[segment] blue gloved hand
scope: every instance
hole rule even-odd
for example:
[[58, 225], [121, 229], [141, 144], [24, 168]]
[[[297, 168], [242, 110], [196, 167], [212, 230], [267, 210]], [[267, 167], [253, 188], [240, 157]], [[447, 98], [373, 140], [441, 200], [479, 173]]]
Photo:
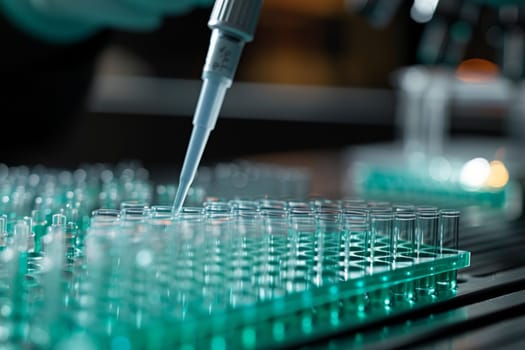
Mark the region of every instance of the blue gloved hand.
[[56, 43], [67, 43], [83, 39], [104, 28], [113, 28], [134, 31], [151, 31], [159, 26], [164, 16], [181, 14], [200, 5], [205, 6], [210, 5], [214, 0], [0, 0], [0, 8], [15, 25], [36, 37]]

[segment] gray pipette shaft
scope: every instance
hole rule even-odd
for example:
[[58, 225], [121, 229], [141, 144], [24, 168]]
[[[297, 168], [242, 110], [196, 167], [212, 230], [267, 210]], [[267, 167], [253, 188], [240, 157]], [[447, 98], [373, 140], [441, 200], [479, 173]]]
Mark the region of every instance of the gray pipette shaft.
[[178, 213], [181, 209], [194, 179], [207, 142], [211, 131], [215, 126], [227, 89], [231, 86], [238, 64], [245, 43], [252, 40], [264, 0], [216, 0], [208, 25], [213, 30], [207, 57], [202, 76], [203, 83], [193, 121], [193, 129], [181, 172], [179, 184], [173, 206], [173, 213]]

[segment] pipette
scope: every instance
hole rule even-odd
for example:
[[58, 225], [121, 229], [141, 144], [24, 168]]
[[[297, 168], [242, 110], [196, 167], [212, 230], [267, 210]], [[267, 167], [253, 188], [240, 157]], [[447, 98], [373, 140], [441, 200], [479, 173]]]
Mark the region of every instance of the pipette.
[[193, 128], [180, 176], [179, 184], [173, 206], [173, 213], [178, 213], [182, 207], [195, 176], [210, 133], [214, 129], [227, 89], [231, 86], [245, 43], [252, 41], [261, 11], [263, 0], [216, 0], [208, 24], [212, 32], [207, 56], [202, 75], [203, 83], [193, 120]]

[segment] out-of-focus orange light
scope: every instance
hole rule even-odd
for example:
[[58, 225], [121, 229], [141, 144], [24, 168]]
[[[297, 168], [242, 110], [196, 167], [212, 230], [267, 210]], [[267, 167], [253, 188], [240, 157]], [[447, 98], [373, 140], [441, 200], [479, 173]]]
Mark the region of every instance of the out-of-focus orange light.
[[489, 60], [477, 58], [473, 58], [471, 59], [467, 59], [460, 63], [456, 70], [456, 76], [459, 80], [470, 83], [480, 83], [489, 81], [495, 79], [500, 73], [499, 66]]
[[490, 174], [486, 182], [486, 186], [497, 189], [505, 187], [509, 181], [509, 173], [506, 167], [503, 162], [496, 160], [490, 161]]

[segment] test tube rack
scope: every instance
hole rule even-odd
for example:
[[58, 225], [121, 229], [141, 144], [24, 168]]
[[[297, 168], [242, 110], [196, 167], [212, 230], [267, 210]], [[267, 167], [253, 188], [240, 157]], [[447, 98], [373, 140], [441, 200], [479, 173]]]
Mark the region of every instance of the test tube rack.
[[[424, 259], [407, 258], [395, 267], [379, 259], [374, 263], [363, 260], [351, 265], [354, 273], [359, 270], [367, 271], [360, 275], [356, 274], [349, 280], [322, 286], [309, 286], [304, 290], [243, 306], [237, 309], [233, 308], [220, 314], [197, 318], [188, 322], [179, 322], [171, 325], [167, 328], [174, 331], [172, 340], [177, 348], [194, 348], [213, 349], [217, 348], [246, 349], [267, 349], [292, 348], [344, 332], [348, 334], [374, 322], [453, 297], [455, 293], [455, 287], [438, 289], [428, 294], [417, 295], [414, 288], [418, 285], [432, 285], [448, 274], [455, 276], [457, 270], [469, 265], [470, 254], [464, 251], [449, 251], [447, 256], [439, 256], [434, 253], [425, 254]], [[366, 268], [362, 266], [369, 264], [374, 267]]]
[[[5, 204], [1, 222], [0, 267], [0, 326], [4, 331], [0, 344], [13, 348], [64, 349], [79, 347], [86, 349], [112, 348], [125, 349], [243, 349], [284, 348], [352, 329], [456, 295], [456, 272], [470, 264], [470, 252], [422, 244], [415, 247], [413, 242], [398, 239], [392, 252], [392, 237], [373, 234], [371, 230], [354, 232], [343, 225], [321, 229], [317, 223], [306, 237], [290, 225], [290, 208], [275, 206], [287, 203], [281, 200], [245, 201], [240, 209], [238, 201], [203, 203], [202, 207], [185, 208], [185, 218], [173, 217], [166, 206], [150, 206], [143, 202], [121, 196], [121, 209], [92, 209], [81, 185], [77, 190], [54, 194], [55, 200], [44, 201], [42, 195], [27, 217]], [[313, 217], [322, 211], [338, 221], [344, 211], [337, 201], [304, 201]], [[150, 184], [145, 179], [131, 182], [140, 187]], [[90, 196], [99, 199], [102, 193], [94, 191]], [[8, 203], [13, 204], [15, 197], [11, 192]]]

